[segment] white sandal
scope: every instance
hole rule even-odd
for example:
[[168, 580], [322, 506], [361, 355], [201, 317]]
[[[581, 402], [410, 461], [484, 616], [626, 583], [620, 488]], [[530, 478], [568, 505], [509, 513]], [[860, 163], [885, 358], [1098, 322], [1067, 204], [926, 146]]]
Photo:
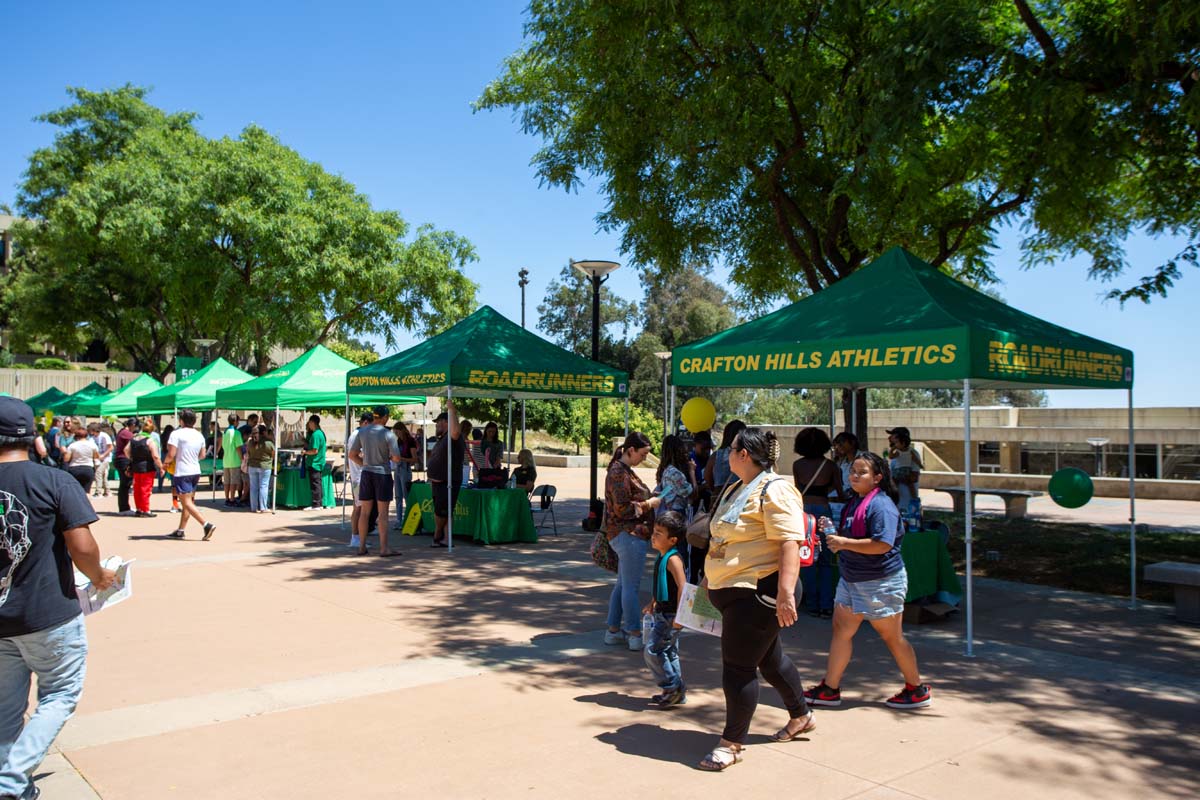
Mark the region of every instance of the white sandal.
[[705, 771], [721, 771], [743, 760], [742, 749], [741, 745], [736, 748], [719, 745], [709, 752], [702, 761], [698, 764], [698, 768]]

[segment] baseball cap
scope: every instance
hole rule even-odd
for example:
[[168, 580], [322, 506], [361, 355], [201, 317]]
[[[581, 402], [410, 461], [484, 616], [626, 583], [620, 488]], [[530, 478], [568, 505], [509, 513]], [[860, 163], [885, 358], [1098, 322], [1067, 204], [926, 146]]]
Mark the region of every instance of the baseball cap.
[[124, 421], [125, 426], [136, 426], [140, 425], [140, 420], [136, 417], [129, 417]]
[[363, 412], [360, 416], [360, 422], [369, 422], [373, 420], [373, 414], [370, 412]]
[[383, 405], [377, 405], [372, 409], [374, 417], [385, 417], [389, 416], [389, 410], [387, 406]]
[[36, 436], [33, 411], [29, 405], [19, 399], [11, 397], [0, 397], [0, 435], [11, 437], [31, 437]]
[[435, 422], [444, 421], [448, 420], [448, 416], [447, 412], [440, 412], [435, 418]]
[[892, 429], [886, 429], [886, 433], [890, 435], [896, 435], [902, 437], [911, 438], [910, 432], [907, 427], [900, 426]]

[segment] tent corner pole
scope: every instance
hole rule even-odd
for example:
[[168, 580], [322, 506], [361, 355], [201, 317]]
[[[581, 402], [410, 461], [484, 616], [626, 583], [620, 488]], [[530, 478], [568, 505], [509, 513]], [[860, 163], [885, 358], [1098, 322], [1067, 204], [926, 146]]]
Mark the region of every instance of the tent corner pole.
[[506, 437], [505, 446], [508, 453], [510, 456], [515, 437], [515, 433], [513, 427], [513, 399], [511, 394], [508, 399]]
[[[346, 430], [345, 437], [343, 473], [342, 510], [342, 518], [341, 527], [344, 532], [346, 524], [346, 499], [349, 470], [349, 442], [352, 430], [351, 409], [349, 396], [348, 394], [345, 409]], [[351, 531], [352, 535], [357, 531]]]
[[[456, 427], [459, 423], [457, 415], [447, 415], [448, 424], [446, 433], [447, 439], [446, 457], [447, 463], [447, 492], [448, 496], [447, 509], [448, 517], [447, 522], [446, 543], [448, 552], [453, 552], [453, 525], [455, 510], [454, 495], [452, 490], [453, 484], [453, 444], [454, 438], [450, 423], [452, 418]], [[452, 388], [448, 383], [447, 388], [447, 413], [452, 400]], [[464, 451], [466, 446], [464, 441]]]
[[973, 523], [972, 464], [970, 379], [966, 378], [963, 382], [964, 440], [965, 562], [966, 598], [967, 604], [965, 656], [973, 657], [974, 612], [973, 595]]
[[277, 404], [274, 411], [274, 448], [272, 478], [274, 481], [274, 487], [269, 482], [269, 490], [271, 494], [271, 508], [272, 514], [276, 514], [278, 485], [279, 477], [278, 461], [280, 426], [279, 408]]
[[857, 428], [857, 391], [855, 387], [850, 386], [851, 402], [851, 419], [850, 426], [851, 432], [861, 441], [862, 437]]
[[1136, 610], [1138, 606], [1136, 593], [1137, 587], [1136, 528], [1135, 501], [1136, 477], [1134, 412], [1133, 399], [1133, 388], [1131, 383], [1128, 392], [1128, 452], [1130, 547], [1130, 608]]
[[218, 438], [217, 434], [221, 434], [221, 429], [219, 421], [219, 409], [213, 408], [214, 420], [217, 424], [216, 430], [214, 434], [213, 469], [213, 477], [211, 482], [212, 496], [212, 500], [215, 505], [216, 499], [216, 476], [217, 466]]
[[629, 433], [629, 415], [630, 413], [629, 398], [627, 394], [624, 403], [624, 424], [625, 438], [628, 439]]
[[670, 388], [670, 419], [671, 433], [673, 433], [677, 430], [676, 417], [676, 387], [673, 383]]
[[835, 436], [836, 423], [835, 400], [835, 390], [831, 387], [829, 390], [829, 407], [830, 421], [829, 434], [831, 441]]

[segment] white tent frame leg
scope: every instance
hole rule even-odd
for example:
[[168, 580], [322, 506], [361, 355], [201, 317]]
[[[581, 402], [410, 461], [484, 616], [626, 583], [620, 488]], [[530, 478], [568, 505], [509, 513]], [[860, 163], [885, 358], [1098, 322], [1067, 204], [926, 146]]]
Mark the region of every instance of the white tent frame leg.
[[630, 416], [629, 399], [627, 395], [624, 404], [624, 424], [625, 438], [627, 439], [629, 435], [629, 414]]
[[[348, 397], [345, 409], [346, 428], [344, 452], [343, 476], [342, 501], [342, 512], [341, 529], [344, 531], [346, 524], [347, 487], [349, 483], [348, 475], [350, 462], [348, 446], [352, 430], [351, 409], [350, 403]], [[353, 535], [355, 531], [350, 532]]]
[[280, 410], [277, 405], [274, 410], [274, 447], [272, 477], [274, 484], [269, 486], [269, 490], [271, 495], [271, 510], [272, 514], [276, 514], [277, 488], [278, 476], [279, 472], [278, 467], [279, 461], [278, 456], [279, 450]]
[[212, 501], [215, 507], [216, 499], [216, 488], [217, 462], [218, 454], [223, 436], [219, 419], [219, 409], [213, 408], [213, 418], [216, 423], [216, 431], [214, 432], [213, 455], [213, 474], [211, 482], [211, 487]]
[[973, 517], [974, 509], [972, 493], [972, 464], [970, 379], [963, 380], [964, 440], [965, 556], [966, 604], [967, 602], [965, 656], [973, 657], [974, 612], [973, 589]]
[[[448, 495], [447, 508], [448, 517], [447, 524], [446, 541], [448, 552], [452, 553], [454, 547], [453, 536], [453, 530], [455, 507], [452, 478], [454, 466], [453, 461], [453, 432], [450, 426], [450, 418], [448, 414], [447, 423], [447, 447], [446, 451], [447, 471], [447, 491]], [[447, 385], [447, 407], [452, 400], [452, 388]], [[453, 420], [458, 425], [457, 414]]]
[[836, 421], [835, 398], [835, 390], [832, 388], [829, 389], [829, 411], [830, 415], [829, 430], [829, 435], [831, 440], [835, 437]]
[[509, 396], [507, 406], [507, 421], [505, 443], [505, 450], [511, 458], [512, 443], [515, 438], [515, 432], [513, 428], [513, 398]]

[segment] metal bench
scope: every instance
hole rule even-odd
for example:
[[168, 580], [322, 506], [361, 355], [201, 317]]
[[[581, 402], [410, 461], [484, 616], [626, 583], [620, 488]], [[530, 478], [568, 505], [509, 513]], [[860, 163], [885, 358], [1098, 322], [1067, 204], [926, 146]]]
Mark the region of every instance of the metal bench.
[[1200, 564], [1177, 562], [1159, 562], [1144, 567], [1144, 576], [1147, 581], [1170, 584], [1174, 589], [1177, 620], [1200, 625]]
[[[972, 486], [972, 512], [974, 513], [975, 498], [982, 494], [1002, 497], [1005, 504], [1005, 517], [1009, 519], [1025, 518], [1027, 514], [1027, 504], [1029, 498], [1041, 496], [1046, 493], [1040, 491], [987, 488], [979, 488]], [[936, 487], [935, 491], [944, 492], [952, 496], [954, 513], [963, 513], [965, 509], [965, 498], [966, 490], [965, 486], [951, 486], [949, 487]]]

